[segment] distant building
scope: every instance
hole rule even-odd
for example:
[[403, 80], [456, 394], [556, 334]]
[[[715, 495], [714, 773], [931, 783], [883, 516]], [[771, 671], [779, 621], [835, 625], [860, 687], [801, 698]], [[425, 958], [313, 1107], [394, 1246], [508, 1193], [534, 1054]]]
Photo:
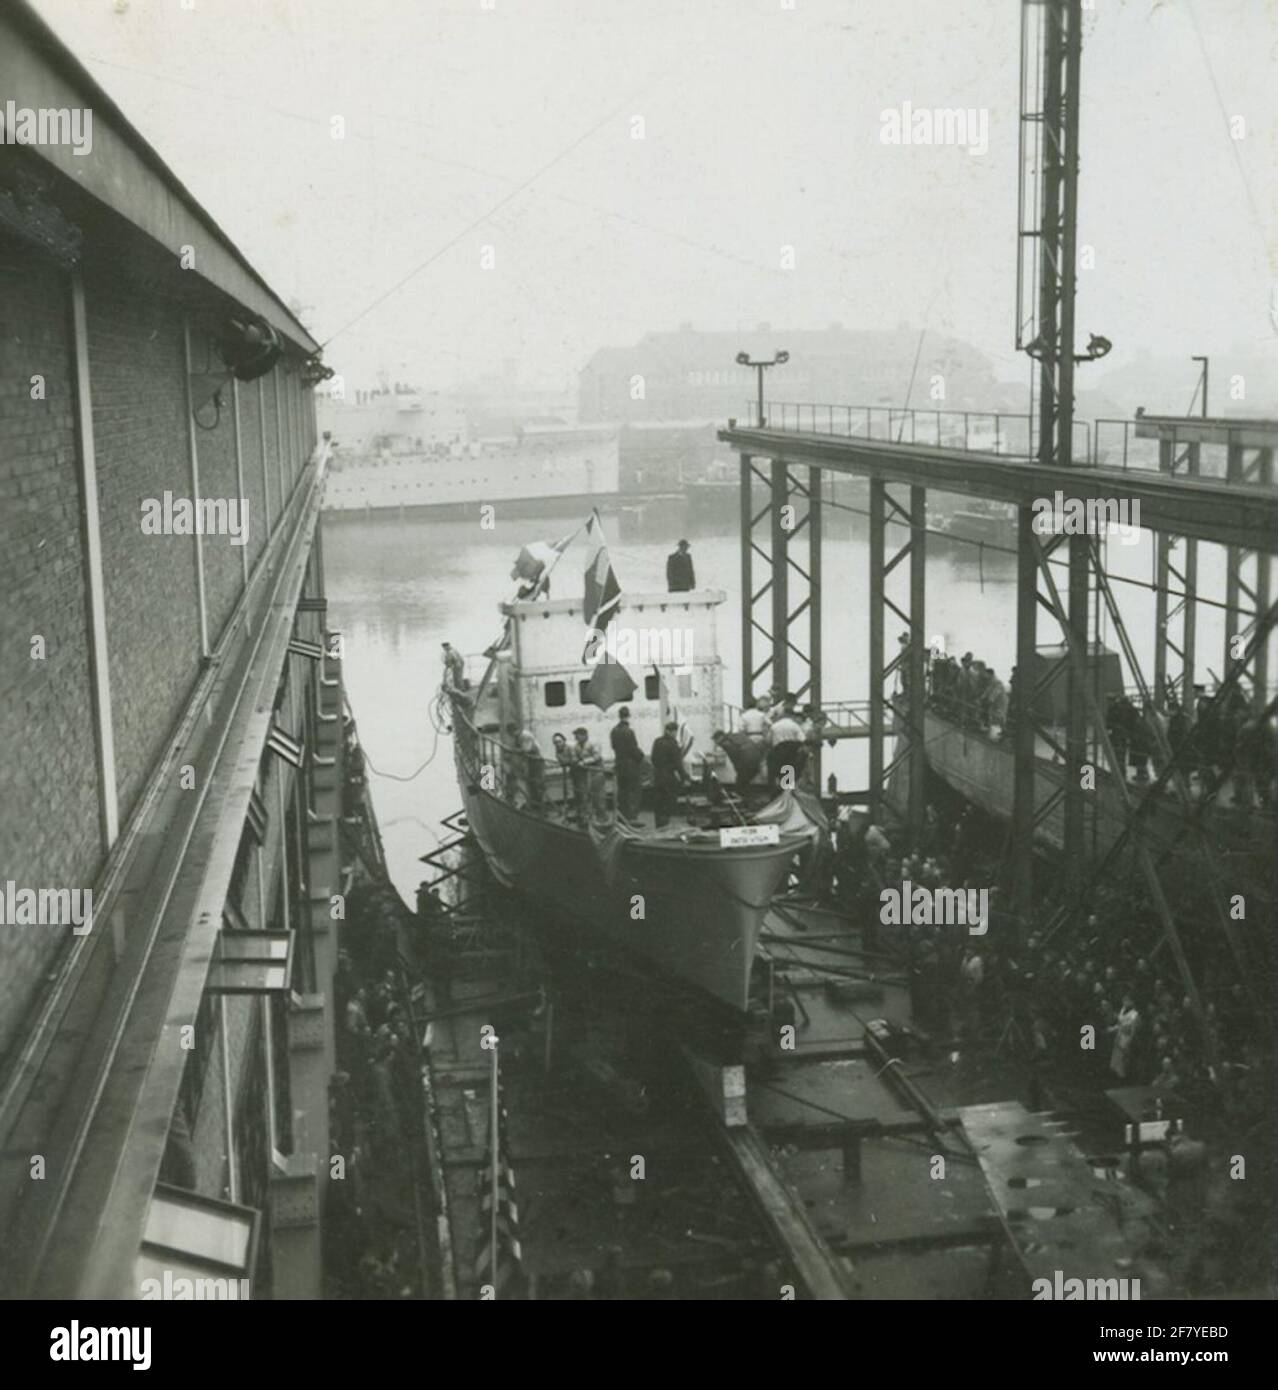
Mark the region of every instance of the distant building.
[[[771, 357], [779, 348], [790, 351], [790, 362], [767, 372], [766, 398], [776, 401], [900, 406], [912, 377], [911, 404], [926, 409], [990, 409], [1004, 391], [996, 381], [989, 360], [969, 343], [927, 332], [920, 353], [918, 329], [854, 330], [835, 324], [823, 330], [773, 330], [768, 324], [746, 331], [700, 331], [685, 323], [677, 331], [648, 333], [634, 346], [599, 349], [579, 375], [579, 420], [625, 423], [746, 418], [756, 393], [756, 372], [734, 361], [741, 350], [755, 357]], [[942, 400], [933, 391], [939, 385], [945, 392]]]

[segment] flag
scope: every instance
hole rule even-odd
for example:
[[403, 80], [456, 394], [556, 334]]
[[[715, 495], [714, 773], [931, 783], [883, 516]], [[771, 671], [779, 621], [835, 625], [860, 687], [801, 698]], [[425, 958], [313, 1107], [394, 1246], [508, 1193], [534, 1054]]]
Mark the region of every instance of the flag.
[[678, 705], [673, 699], [664, 677], [659, 667], [654, 664], [652, 669], [658, 680], [659, 686], [659, 705], [661, 726], [663, 733], [668, 722], [675, 721], [678, 725], [677, 738], [682, 753], [686, 757], [695, 740]]
[[630, 700], [638, 686], [626, 668], [618, 663], [602, 660], [595, 668], [582, 693], [584, 702], [593, 704], [605, 712], [616, 702]]
[[536, 541], [522, 546], [510, 575], [511, 579], [536, 583], [539, 587], [549, 576], [550, 572], [577, 534], [573, 534], [557, 541]]
[[[556, 564], [568, 547], [580, 532], [580, 527], [577, 532], [556, 541], [535, 541], [521, 547], [509, 576], [520, 583], [521, 587], [514, 599], [531, 600], [545, 596], [548, 592], [550, 576]], [[512, 645], [511, 619], [507, 617], [500, 635], [484, 650], [484, 654], [490, 661]], [[486, 687], [489, 673], [487, 671], [480, 687], [481, 691]]]
[[586, 527], [588, 550], [585, 567], [584, 614], [586, 626], [592, 630], [604, 631], [615, 616], [621, 600], [621, 590], [612, 566], [604, 538], [599, 513], [594, 511]]

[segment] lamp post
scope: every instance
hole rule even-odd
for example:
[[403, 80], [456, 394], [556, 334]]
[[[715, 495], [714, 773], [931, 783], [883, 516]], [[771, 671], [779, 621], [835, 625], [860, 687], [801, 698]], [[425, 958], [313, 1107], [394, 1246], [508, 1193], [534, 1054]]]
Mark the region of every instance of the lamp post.
[[1208, 416], [1208, 383], [1209, 357], [1205, 355], [1196, 355], [1191, 357], [1191, 360], [1202, 364], [1202, 373], [1201, 377], [1202, 393], [1201, 415], [1205, 420]]
[[757, 402], [758, 427], [762, 428], [765, 424], [764, 411], [764, 369], [789, 362], [789, 352], [781, 349], [773, 358], [765, 360], [753, 360], [747, 352], [739, 352], [735, 359], [738, 364], [754, 368], [757, 373]]

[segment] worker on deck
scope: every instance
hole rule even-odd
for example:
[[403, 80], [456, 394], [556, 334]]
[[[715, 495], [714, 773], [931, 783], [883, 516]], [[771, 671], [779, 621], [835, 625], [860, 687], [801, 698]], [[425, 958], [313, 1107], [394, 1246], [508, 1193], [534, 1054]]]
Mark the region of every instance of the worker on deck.
[[617, 812], [631, 822], [637, 819], [641, 806], [641, 777], [644, 758], [630, 723], [631, 712], [628, 706], [622, 706], [618, 713], [618, 721], [609, 734], [613, 753], [616, 788]]
[[768, 696], [759, 696], [754, 700], [753, 705], [742, 712], [740, 719], [740, 731], [746, 735], [761, 748], [765, 748], [771, 742], [771, 721], [769, 716], [770, 702]]
[[445, 684], [457, 689], [465, 689], [467, 684], [465, 676], [465, 661], [463, 656], [451, 646], [448, 641], [442, 643], [443, 660], [445, 675]]
[[520, 734], [518, 747], [523, 783], [528, 802], [534, 808], [540, 809], [545, 801], [546, 786], [545, 777], [545, 761], [533, 731], [530, 727], [525, 727]]
[[667, 557], [667, 583], [669, 592], [686, 592], [694, 590], [696, 586], [694, 565], [690, 552], [689, 542], [685, 539], [680, 539], [677, 544], [677, 549]]
[[666, 825], [676, 809], [679, 791], [688, 781], [678, 737], [679, 722], [671, 720], [664, 725], [664, 733], [655, 740], [651, 752], [654, 781], [654, 806], [656, 825], [659, 829]]
[[[566, 736], [557, 730], [552, 736], [552, 745], [557, 766], [561, 769], [560, 804], [566, 810], [573, 764], [573, 754], [568, 744]], [[572, 787], [574, 798], [574, 811], [580, 812], [575, 803], [576, 783]]]
[[787, 695], [787, 706], [778, 717], [773, 720], [771, 731], [772, 746], [768, 754], [768, 778], [774, 789], [796, 790], [807, 759], [808, 750], [805, 744], [804, 729], [796, 714], [787, 707], [795, 698]]
[[756, 740], [743, 729], [731, 732], [716, 730], [712, 735], [712, 742], [726, 755], [734, 770], [736, 787], [741, 788], [749, 786], [754, 780], [765, 759], [766, 752], [764, 742]]
[[578, 813], [584, 819], [586, 812], [594, 819], [603, 819], [605, 814], [603, 760], [599, 749], [590, 739], [588, 730], [582, 726], [573, 730], [574, 744], [571, 751], [573, 760], [571, 770]]

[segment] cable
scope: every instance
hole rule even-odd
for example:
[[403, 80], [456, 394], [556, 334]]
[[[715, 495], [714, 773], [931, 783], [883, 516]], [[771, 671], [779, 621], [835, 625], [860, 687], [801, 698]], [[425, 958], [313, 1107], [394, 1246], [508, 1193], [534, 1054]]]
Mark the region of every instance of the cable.
[[377, 777], [404, 783], [412, 782], [428, 766], [432, 763], [439, 749], [440, 735], [442, 730], [439, 724], [434, 721], [434, 701], [430, 709], [432, 726], [435, 734], [434, 744], [428, 757], [416, 768], [414, 772], [406, 776], [383, 772], [375, 766], [365, 750], [364, 755], [365, 766]]
[[357, 315], [330, 334], [321, 346], [326, 349], [333, 339], [353, 327], [477, 228], [481, 226], [592, 137], [595, 133], [624, 112], [633, 108], [635, 97], [629, 97], [622, 104], [609, 110], [605, 115], [549, 160], [544, 163], [508, 193], [461, 229], [427, 258], [401, 278]]

